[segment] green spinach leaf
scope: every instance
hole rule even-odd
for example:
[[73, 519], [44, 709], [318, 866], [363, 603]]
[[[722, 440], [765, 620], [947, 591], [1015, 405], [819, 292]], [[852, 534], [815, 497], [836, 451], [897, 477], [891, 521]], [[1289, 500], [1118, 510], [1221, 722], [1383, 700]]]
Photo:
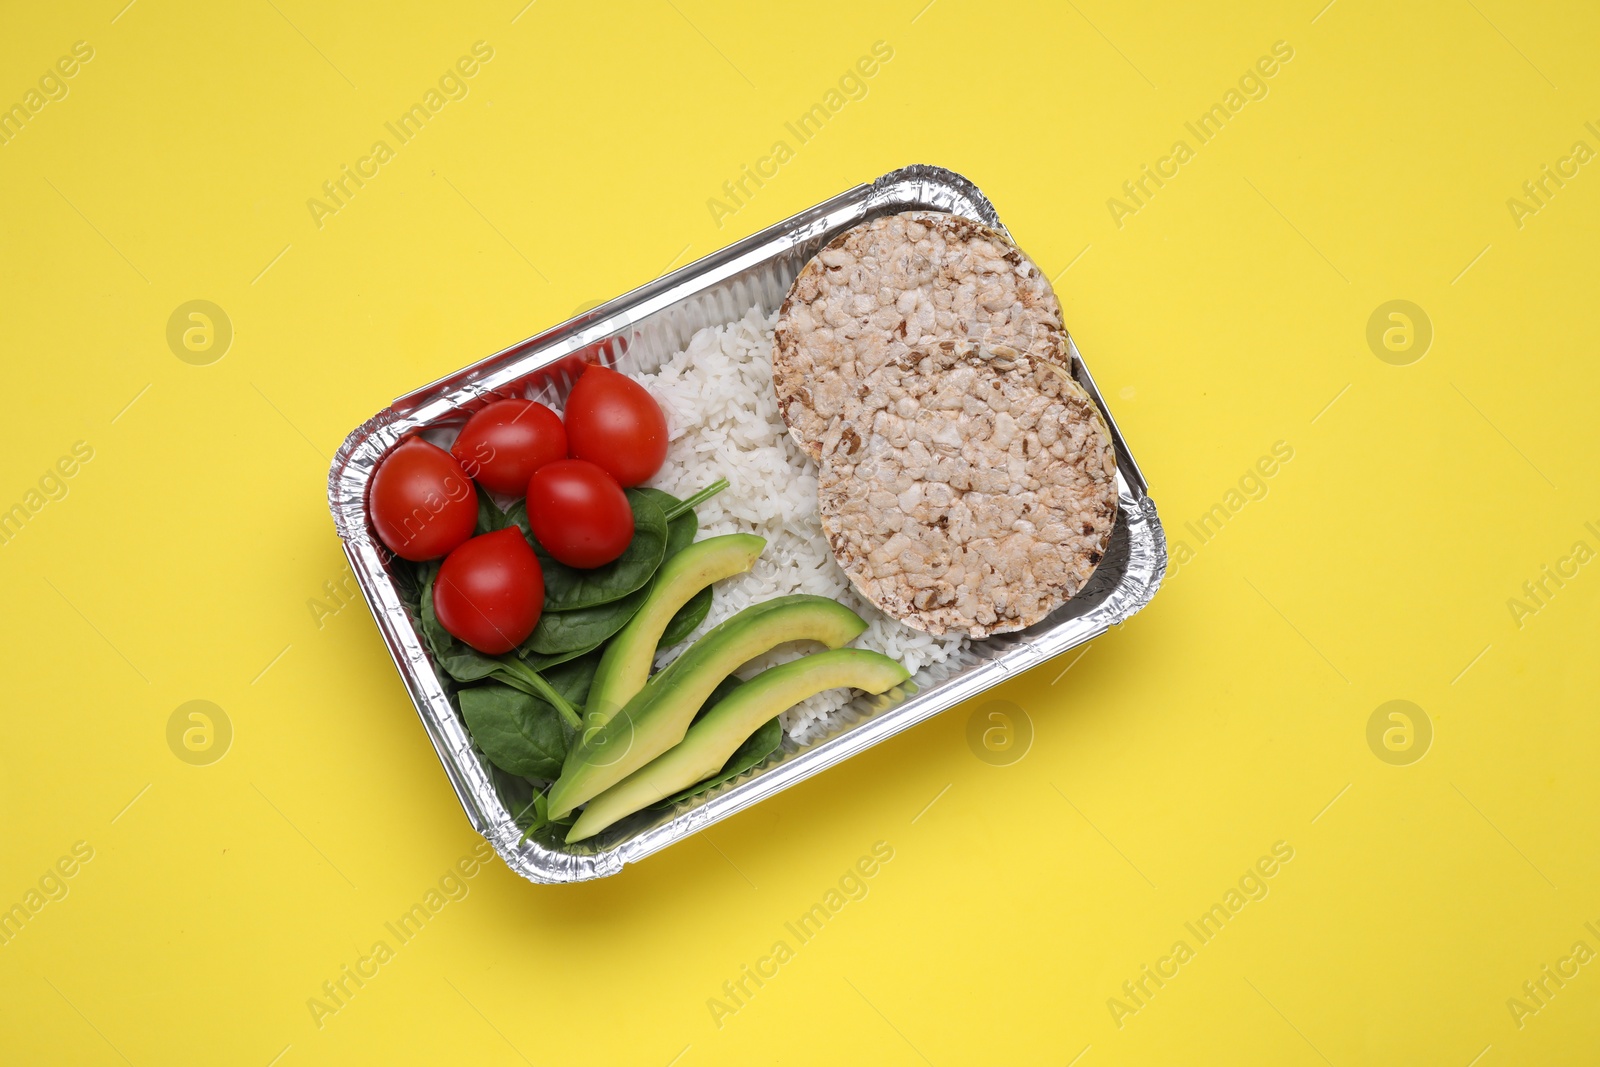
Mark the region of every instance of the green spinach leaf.
[[[572, 851], [564, 842], [566, 834], [577, 818], [579, 813], [575, 811], [557, 820], [549, 820], [546, 809], [539, 811], [539, 817], [526, 828], [519, 842], [532, 840], [546, 849], [557, 851]], [[579, 846], [579, 852], [583, 850], [591, 842], [581, 842]], [[539, 800], [543, 801], [545, 794], [541, 794]], [[542, 802], [540, 808], [544, 809]]]
[[395, 555], [390, 562], [391, 570], [396, 588], [401, 602], [413, 618], [420, 618], [422, 590], [427, 579], [427, 565], [406, 560]]
[[591, 655], [585, 654], [540, 671], [546, 679], [566, 700], [581, 707], [586, 700], [600, 661], [600, 653]]
[[533, 537], [526, 513], [526, 500], [518, 500], [505, 512], [505, 525], [517, 525], [522, 531], [532, 545], [538, 550], [537, 540]]
[[707, 617], [713, 601], [713, 586], [707, 586], [696, 594], [677, 611], [668, 623], [658, 644], [658, 649], [671, 647], [688, 637]]
[[533, 652], [525, 646], [507, 654], [516, 658], [529, 668], [542, 674], [552, 667], [569, 662], [596, 650], [595, 648], [581, 648], [564, 652], [546, 655]]
[[521, 666], [525, 666], [537, 672], [547, 684], [568, 702], [580, 707], [586, 699], [601, 656], [597, 651], [590, 650], [553, 657], [524, 656], [517, 652], [507, 654], [501, 661], [516, 660], [520, 662], [504, 662], [502, 667], [491, 675], [492, 679], [520, 690], [545, 703], [550, 703], [548, 695], [529, 683]]
[[729, 675], [717, 684], [696, 712], [690, 723], [696, 722], [726, 697], [744, 683], [737, 675]]
[[476, 487], [478, 508], [478, 517], [474, 532], [474, 536], [499, 530], [508, 524], [506, 514], [501, 512], [486, 490], [480, 486]]
[[545, 611], [531, 635], [522, 647], [541, 656], [586, 652], [595, 648], [619, 631], [640, 609], [653, 586], [648, 581], [645, 585], [620, 599], [595, 606], [563, 611]]
[[554, 778], [560, 774], [567, 748], [567, 739], [560, 716], [552, 706], [518, 689], [494, 681], [459, 691], [458, 698], [463, 717], [474, 740], [491, 762], [510, 773], [530, 778]]
[[[557, 709], [538, 694], [525, 691], [518, 678], [496, 672], [488, 684], [461, 690], [458, 697], [463, 717], [475, 742], [492, 763], [510, 773], [531, 778], [552, 779], [560, 775], [561, 766], [576, 731], [564, 721]], [[574, 706], [582, 706], [598, 666], [599, 655], [589, 655], [552, 667], [542, 675], [547, 683]]]
[[[691, 507], [668, 521], [668, 529], [663, 562], [685, 548], [693, 542], [698, 531], [698, 518]], [[664, 514], [671, 508], [682, 504], [679, 499], [664, 491], [646, 487], [635, 491], [650, 498], [661, 510]]]
[[546, 778], [554, 771], [558, 752], [564, 747], [558, 718], [529, 695], [505, 685], [492, 682], [463, 690], [458, 694], [461, 711], [474, 741], [493, 765], [520, 778]]

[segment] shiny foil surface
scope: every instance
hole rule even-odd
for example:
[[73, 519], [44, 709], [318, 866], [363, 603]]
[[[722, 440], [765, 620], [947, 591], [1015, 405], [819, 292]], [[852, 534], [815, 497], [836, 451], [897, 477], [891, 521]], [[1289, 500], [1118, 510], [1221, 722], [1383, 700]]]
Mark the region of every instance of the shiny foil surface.
[[366, 511], [367, 486], [381, 458], [407, 433], [448, 436], [493, 391], [558, 400], [586, 360], [598, 358], [628, 373], [648, 373], [685, 346], [696, 330], [733, 321], [754, 305], [769, 313], [781, 304], [795, 275], [820, 248], [845, 229], [883, 214], [920, 209], [958, 213], [1005, 232], [993, 206], [966, 177], [938, 167], [914, 164], [863, 184], [397, 400], [350, 433], [334, 457], [329, 476], [329, 506], [346, 554], [430, 739], [469, 820], [514, 871], [537, 883], [570, 882], [604, 877], [1047, 660], [1093, 638], [1140, 610], [1158, 590], [1168, 560], [1164, 532], [1144, 478], [1075, 345], [1071, 349], [1074, 374], [1099, 407], [1110, 430], [1118, 460], [1119, 514], [1109, 549], [1084, 590], [1053, 615], [1024, 631], [974, 641], [969, 652], [920, 672], [902, 692], [854, 701], [831, 734], [801, 745], [786, 738], [782, 749], [758, 768], [666, 811], [648, 811], [624, 820], [596, 838], [559, 850], [524, 842], [449, 696], [437, 678], [421, 636], [404, 606]]

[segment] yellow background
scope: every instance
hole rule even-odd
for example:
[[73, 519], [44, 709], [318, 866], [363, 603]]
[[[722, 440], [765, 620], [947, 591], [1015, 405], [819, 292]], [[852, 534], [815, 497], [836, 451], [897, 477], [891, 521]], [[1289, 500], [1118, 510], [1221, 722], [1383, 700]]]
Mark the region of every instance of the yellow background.
[[[20, 503], [77, 440], [95, 453], [0, 551], [6, 702], [0, 907], [19, 902], [78, 840], [95, 856], [0, 952], [0, 1058], [9, 1063], [595, 1063], [1482, 1064], [1592, 1064], [1600, 1047], [1600, 963], [1592, 962], [1519, 1028], [1505, 1002], [1600, 926], [1594, 644], [1600, 566], [1590, 562], [1519, 626], [1506, 602], [1582, 540], [1600, 550], [1594, 308], [1600, 164], [1588, 164], [1519, 228], [1505, 202], [1600, 123], [1595, 11], [1584, 4], [1302, 2], [1131, 8], [1098, 0], [1011, 8], [962, 0], [777, 5], [651, 0], [607, 10], [566, 0], [344, 5], [105, 2], [13, 5], [0, 38], [0, 104], [18, 100], [80, 39], [95, 55], [0, 153], [4, 390], [0, 509]], [[531, 886], [494, 861], [320, 1029], [306, 1005], [476, 843], [362, 603], [316, 618], [345, 569], [324, 501], [327, 461], [346, 433], [394, 397], [887, 169], [937, 162], [970, 175], [1057, 284], [1071, 326], [1146, 473], [1170, 533], [1195, 555], [1129, 625], [996, 691], [1032, 721], [1032, 749], [1005, 767], [975, 758], [964, 706], [610, 879], [572, 887]], [[305, 205], [479, 39], [495, 54], [441, 113], [319, 230]], [[1295, 854], [1225, 929], [1119, 1029], [1107, 1005], [1280, 840]], [[895, 854], [854, 900], [719, 1029], [707, 1005], [880, 840]], [[237, 334], [220, 362], [190, 366], [167, 347], [167, 318], [192, 298], [222, 306]], [[1394, 298], [1421, 305], [1435, 332], [1424, 359], [1392, 367], [1367, 347], [1368, 316]], [[224, 708], [235, 734], [221, 762], [192, 767], [167, 747], [168, 717], [195, 698]], [[1434, 737], [1419, 763], [1388, 765], [1367, 746], [1367, 719], [1392, 698], [1422, 707]], [[1209, 145], [1184, 130], [1281, 39], [1295, 54]], [[784, 131], [881, 39], [894, 57], [804, 146]], [[1281, 440], [1295, 455], [1206, 545], [1185, 531]], [[1119, 229], [1106, 202], [1183, 137], [1196, 156]], [[781, 138], [795, 155], [720, 228], [706, 203]]]

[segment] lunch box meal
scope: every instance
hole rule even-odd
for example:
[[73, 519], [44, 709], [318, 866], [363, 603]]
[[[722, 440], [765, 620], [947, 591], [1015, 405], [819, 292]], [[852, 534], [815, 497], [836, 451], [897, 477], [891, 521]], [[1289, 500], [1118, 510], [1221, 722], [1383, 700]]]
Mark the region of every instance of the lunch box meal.
[[602, 877], [1102, 632], [1140, 609], [1157, 590], [1167, 562], [1164, 535], [1148, 488], [1067, 331], [1053, 286], [970, 181], [941, 168], [914, 165], [854, 189], [396, 401], [347, 437], [330, 470], [330, 506], [351, 565], [468, 818], [515, 871], [538, 883]]

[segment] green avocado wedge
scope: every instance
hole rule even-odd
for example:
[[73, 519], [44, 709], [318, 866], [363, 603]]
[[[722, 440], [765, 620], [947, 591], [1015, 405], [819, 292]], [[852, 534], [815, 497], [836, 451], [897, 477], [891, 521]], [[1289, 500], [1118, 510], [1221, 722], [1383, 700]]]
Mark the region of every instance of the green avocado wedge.
[[844, 648], [810, 655], [763, 671], [722, 700], [690, 727], [682, 742], [590, 800], [565, 840], [570, 843], [589, 838], [622, 818], [717, 773], [739, 747], [756, 730], [779, 713], [816, 694], [838, 687], [851, 687], [877, 695], [905, 682], [910, 674], [898, 663], [874, 651]]
[[837, 649], [865, 631], [866, 623], [850, 609], [821, 596], [800, 594], [781, 597], [750, 606], [707, 632], [671, 664], [655, 675], [603, 726], [585, 729], [549, 795], [550, 818], [557, 819], [618, 782], [682, 740], [696, 712], [718, 684], [746, 662], [788, 642], [810, 640]]
[[641, 608], [606, 647], [591, 685], [584, 713], [586, 731], [603, 726], [645, 686], [660, 639], [676, 613], [699, 592], [719, 580], [748, 571], [767, 544], [763, 538], [747, 534], [732, 534], [710, 538], [690, 545], [668, 559], [657, 574], [651, 592]]

